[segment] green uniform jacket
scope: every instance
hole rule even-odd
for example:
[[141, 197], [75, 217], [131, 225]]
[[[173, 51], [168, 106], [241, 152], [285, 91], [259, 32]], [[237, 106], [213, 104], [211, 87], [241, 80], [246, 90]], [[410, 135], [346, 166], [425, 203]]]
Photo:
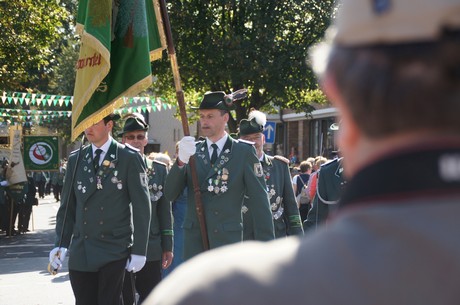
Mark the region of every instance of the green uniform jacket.
[[[197, 142], [197, 152], [194, 156], [206, 223], [210, 249], [225, 245], [242, 241], [243, 226], [241, 210], [245, 194], [249, 199], [245, 203], [257, 216], [257, 220], [254, 224], [254, 236], [256, 240], [266, 241], [274, 239], [274, 231], [273, 224], [262, 167], [257, 157], [253, 146], [233, 139], [229, 136], [215, 165], [211, 167], [206, 141]], [[167, 178], [165, 192], [167, 198], [172, 201], [183, 191], [184, 187], [188, 185], [187, 213], [184, 220], [184, 260], [204, 251], [200, 229], [195, 206], [194, 190], [189, 165], [180, 168], [175, 162]]]
[[321, 222], [325, 221], [331, 211], [337, 209], [337, 201], [339, 200], [345, 181], [343, 175], [342, 157], [339, 159], [335, 159], [321, 166], [320, 170], [318, 173], [317, 188], [316, 193], [312, 201], [312, 207], [309, 212], [307, 218], [304, 222], [304, 230], [306, 231], [312, 228], [316, 228]]
[[[292, 235], [303, 235], [303, 230], [300, 216], [293, 190], [291, 178], [289, 171], [288, 164], [282, 158], [270, 156], [264, 154], [262, 164], [266, 181], [271, 208], [272, 212], [276, 238]], [[253, 222], [254, 222], [252, 210], [243, 205], [244, 235], [244, 240], [254, 240]]]
[[[70, 155], [62, 195], [62, 202], [57, 214], [56, 225], [56, 231], [57, 237], [55, 245], [70, 248], [69, 269], [87, 272], [95, 272], [101, 267], [108, 263], [128, 257], [130, 253], [138, 255], [146, 256], [151, 211], [145, 165], [139, 153], [113, 140], [98, 171], [98, 177], [94, 171], [92, 149], [90, 145]], [[80, 160], [75, 170], [75, 166], [78, 155]], [[98, 189], [98, 179], [103, 189]], [[76, 174], [72, 180], [74, 169]]]
[[150, 195], [151, 207], [151, 215], [150, 230], [147, 253], [147, 261], [152, 261], [161, 260], [163, 252], [172, 251], [173, 247], [173, 236], [172, 221], [171, 202], [167, 200], [164, 194], [164, 188], [165, 182], [168, 172], [168, 170], [165, 164], [158, 161], [154, 161], [144, 158], [148, 168], [147, 173], [149, 181], [148, 186]]

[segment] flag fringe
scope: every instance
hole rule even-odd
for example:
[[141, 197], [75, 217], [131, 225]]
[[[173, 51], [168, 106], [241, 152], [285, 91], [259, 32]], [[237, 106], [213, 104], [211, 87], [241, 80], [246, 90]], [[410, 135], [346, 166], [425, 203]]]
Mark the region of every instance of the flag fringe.
[[[74, 129], [72, 131], [72, 142], [83, 132], [88, 128], [94, 124], [93, 122], [98, 122], [108, 115], [115, 112], [116, 109], [121, 107], [124, 103], [123, 97], [130, 96], [134, 95], [143, 90], [151, 84], [151, 76], [149, 75], [132, 86], [125, 91], [113, 100], [115, 101], [110, 103], [98, 111], [98, 112], [91, 115], [86, 118], [77, 126], [74, 125]], [[74, 115], [72, 112], [72, 117]]]

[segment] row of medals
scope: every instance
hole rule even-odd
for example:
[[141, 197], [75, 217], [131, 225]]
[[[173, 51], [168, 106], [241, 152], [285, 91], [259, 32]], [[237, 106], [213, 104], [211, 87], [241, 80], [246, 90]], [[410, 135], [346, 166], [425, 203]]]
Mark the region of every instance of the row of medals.
[[[118, 176], [118, 171], [114, 169], [113, 174], [114, 175], [111, 179], [111, 182], [117, 185], [117, 187], [120, 191], [123, 188], [122, 183], [122, 181], [118, 179], [117, 174]], [[102, 177], [101, 177], [103, 173], [102, 169], [100, 169], [96, 177], [97, 189], [103, 189], [102, 182]], [[86, 186], [83, 186], [81, 181], [77, 181], [77, 189], [83, 193], [86, 193]], [[109, 162], [111, 161], [105, 160], [104, 159], [103, 166], [107, 167], [108, 166], [112, 167], [112, 163]], [[86, 171], [89, 173], [93, 172], [92, 171], [88, 166], [84, 166], [84, 171]], [[91, 176], [89, 179], [91, 184], [92, 182], [93, 184], [93, 179]]]
[[[162, 193], [163, 186], [160, 184], [152, 183], [154, 184], [149, 184], [148, 187], [151, 201], [158, 201], [163, 195], [163, 191]], [[155, 175], [155, 170], [153, 166], [152, 168], [151, 168], [147, 170], [147, 174], [149, 181], [152, 180]]]
[[[227, 168], [222, 168], [222, 170], [218, 170], [217, 175], [215, 179], [210, 178], [208, 181], [209, 185], [207, 189], [209, 192], [213, 192], [216, 194], [220, 193], [224, 193], [228, 190], [228, 186], [226, 185], [228, 184], [229, 172]], [[221, 185], [219, 188], [219, 184]]]
[[[280, 205], [282, 201], [282, 197], [278, 196], [275, 201], [275, 202], [271, 203], [271, 209], [273, 214], [273, 218], [275, 219], [279, 219], [282, 215], [284, 211], [284, 208]], [[268, 184], [267, 185], [267, 189], [268, 197], [270, 201], [275, 194], [276, 196], [276, 192], [274, 184], [270, 185], [270, 188]], [[266, 183], [270, 177], [270, 173], [268, 170], [264, 169], [264, 172]], [[243, 205], [242, 208], [242, 213], [246, 213], [248, 210], [247, 206]]]
[[[279, 219], [282, 215], [284, 211], [284, 209], [281, 205], [282, 199], [282, 197], [278, 196], [275, 201], [276, 202], [271, 203], [271, 209], [273, 214], [273, 218], [275, 219]], [[276, 192], [274, 184], [270, 185], [270, 188], [268, 184], [267, 185], [267, 190], [269, 199], [271, 202], [272, 197], [276, 195]], [[264, 169], [265, 179], [267, 183], [270, 177], [270, 173], [268, 170]]]
[[[274, 202], [271, 203], [271, 209], [273, 214], [273, 218], [276, 219], [280, 218], [283, 213], [284, 209], [281, 205], [282, 199], [282, 197], [278, 196], [277, 196]], [[272, 198], [276, 193], [276, 191], [273, 184], [272, 184], [270, 189], [268, 191], [268, 195], [270, 202]]]

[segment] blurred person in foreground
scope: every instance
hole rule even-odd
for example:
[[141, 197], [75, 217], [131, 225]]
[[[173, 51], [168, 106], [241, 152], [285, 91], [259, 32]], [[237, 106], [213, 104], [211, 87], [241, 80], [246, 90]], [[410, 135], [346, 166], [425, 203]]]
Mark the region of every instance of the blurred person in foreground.
[[342, 116], [338, 138], [348, 182], [340, 201], [340, 210], [328, 224], [327, 230], [320, 228], [301, 239], [291, 238], [265, 243], [248, 242], [242, 245], [230, 246], [202, 255], [182, 266], [151, 294], [145, 304], [316, 304], [403, 304], [407, 305], [458, 304], [460, 300], [457, 284], [460, 280], [460, 243], [458, 239], [460, 206], [460, 71], [460, 0], [403, 0], [395, 1], [343, 0], [340, 5], [330, 41], [314, 53], [315, 67], [322, 54], [325, 61], [320, 79], [323, 88]]

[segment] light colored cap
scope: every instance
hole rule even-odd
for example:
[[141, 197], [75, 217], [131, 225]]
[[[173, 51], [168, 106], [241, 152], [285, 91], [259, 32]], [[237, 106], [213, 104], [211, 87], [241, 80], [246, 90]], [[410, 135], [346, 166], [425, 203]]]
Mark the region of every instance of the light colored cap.
[[460, 29], [460, 0], [343, 0], [339, 2], [337, 17], [331, 29], [332, 40], [335, 45], [349, 46], [406, 43], [437, 40], [443, 29]]

